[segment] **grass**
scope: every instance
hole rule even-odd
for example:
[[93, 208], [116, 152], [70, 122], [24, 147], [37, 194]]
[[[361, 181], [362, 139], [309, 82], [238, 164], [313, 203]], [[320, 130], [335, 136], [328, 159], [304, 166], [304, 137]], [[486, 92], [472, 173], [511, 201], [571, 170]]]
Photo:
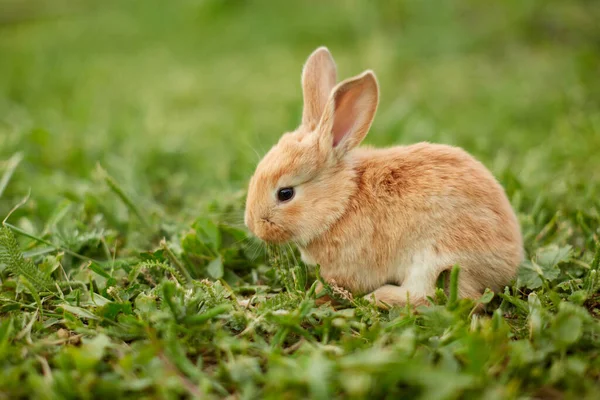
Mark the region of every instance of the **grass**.
[[[0, 235], [0, 399], [27, 398], [399, 398], [448, 399], [595, 398], [600, 388], [600, 243], [600, 55], [599, 3], [591, 1], [508, 1], [492, 4], [473, 0], [437, 2], [403, 1], [391, 2], [347, 1], [317, 2], [235, 1], [53, 2], [1, 0], [0, 29], [0, 219], [5, 220]], [[329, 46], [344, 78], [370, 67], [377, 72], [382, 88], [381, 105], [367, 143], [381, 146], [429, 140], [462, 146], [484, 162], [504, 185], [521, 221], [528, 256], [515, 282], [502, 293], [485, 294], [486, 315], [472, 314], [476, 303], [438, 293], [427, 309], [378, 311], [359, 299], [347, 300], [344, 307], [315, 306], [315, 271], [299, 264], [293, 248], [264, 248], [250, 239], [241, 225], [245, 185], [258, 159], [283, 131], [293, 129], [301, 116], [300, 68], [307, 55], [320, 44]]]

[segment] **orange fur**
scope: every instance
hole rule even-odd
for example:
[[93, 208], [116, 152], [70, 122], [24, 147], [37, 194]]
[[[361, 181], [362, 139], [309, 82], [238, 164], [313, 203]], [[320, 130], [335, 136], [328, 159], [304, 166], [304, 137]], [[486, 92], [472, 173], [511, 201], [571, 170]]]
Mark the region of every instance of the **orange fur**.
[[[309, 59], [303, 73], [304, 102], [310, 105], [310, 112], [305, 110], [302, 125], [294, 132], [285, 134], [260, 162], [250, 182], [245, 216], [246, 224], [255, 235], [268, 242], [294, 242], [299, 246], [304, 262], [320, 265], [323, 277], [356, 294], [368, 294], [380, 304], [423, 304], [427, 295], [433, 294], [439, 273], [460, 264], [459, 291], [461, 296], [475, 298], [487, 287], [498, 291], [513, 278], [523, 257], [522, 239], [518, 222], [502, 187], [482, 164], [461, 149], [445, 145], [425, 143], [384, 149], [356, 148], [367, 134], [377, 107], [378, 87], [374, 74], [369, 71], [330, 88], [331, 76], [335, 76], [335, 67], [328, 51], [320, 47]], [[295, 197], [287, 203], [278, 202], [276, 194], [280, 187], [295, 187]], [[332, 91], [325, 103], [317, 87]], [[322, 114], [318, 123], [314, 123], [314, 112], [321, 107]]]

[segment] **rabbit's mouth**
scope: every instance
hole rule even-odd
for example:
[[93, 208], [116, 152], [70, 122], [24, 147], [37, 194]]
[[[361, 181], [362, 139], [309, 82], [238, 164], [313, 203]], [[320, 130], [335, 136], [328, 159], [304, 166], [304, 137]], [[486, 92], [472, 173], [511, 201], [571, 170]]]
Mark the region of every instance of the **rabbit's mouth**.
[[288, 230], [277, 224], [268, 218], [260, 218], [251, 228], [254, 234], [262, 240], [268, 243], [273, 243], [278, 244], [287, 242], [291, 239], [291, 234]]

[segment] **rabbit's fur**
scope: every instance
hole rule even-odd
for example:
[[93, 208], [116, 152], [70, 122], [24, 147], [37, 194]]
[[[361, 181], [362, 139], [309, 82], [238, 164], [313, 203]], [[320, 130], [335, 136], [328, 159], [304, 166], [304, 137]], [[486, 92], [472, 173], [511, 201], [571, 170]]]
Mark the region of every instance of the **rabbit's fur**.
[[[523, 257], [523, 246], [519, 224], [502, 187], [482, 164], [461, 149], [445, 145], [425, 143], [381, 149], [358, 147], [368, 132], [378, 104], [378, 84], [373, 72], [368, 71], [336, 85], [336, 68], [329, 51], [322, 46], [311, 54], [303, 70], [302, 79], [304, 106], [301, 126], [295, 131], [285, 134], [260, 162], [250, 182], [245, 213], [245, 223], [255, 235], [268, 242], [292, 242], [298, 245], [305, 263], [320, 265], [323, 278], [349, 290], [356, 295], [367, 294], [381, 305], [423, 304], [435, 289], [435, 283], [441, 272], [460, 264], [459, 296], [477, 298], [486, 287], [499, 290], [513, 278]], [[294, 187], [295, 195], [290, 201], [278, 201], [277, 191], [285, 187]]]

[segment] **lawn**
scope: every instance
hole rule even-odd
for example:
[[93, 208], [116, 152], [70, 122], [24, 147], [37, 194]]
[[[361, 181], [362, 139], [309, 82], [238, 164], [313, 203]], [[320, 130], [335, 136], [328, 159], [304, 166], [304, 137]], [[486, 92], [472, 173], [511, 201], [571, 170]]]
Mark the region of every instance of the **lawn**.
[[[0, 233], [0, 398], [255, 398], [592, 399], [600, 392], [600, 67], [600, 2], [594, 1], [339, 1], [80, 1], [0, 0], [0, 220], [4, 220]], [[244, 190], [258, 160], [283, 132], [294, 129], [301, 116], [300, 71], [306, 56], [319, 45], [327, 45], [337, 60], [340, 76], [348, 77], [370, 67], [377, 73], [381, 87], [381, 105], [366, 143], [383, 146], [429, 141], [461, 146], [485, 163], [504, 186], [521, 222], [527, 256], [515, 281], [501, 293], [487, 293], [479, 301], [459, 300], [440, 289], [427, 308], [380, 311], [358, 298], [336, 307], [315, 305], [314, 284], [318, 272], [301, 264], [294, 247], [267, 247], [249, 236], [243, 225]], [[485, 303], [485, 314], [473, 313], [477, 303]]]

